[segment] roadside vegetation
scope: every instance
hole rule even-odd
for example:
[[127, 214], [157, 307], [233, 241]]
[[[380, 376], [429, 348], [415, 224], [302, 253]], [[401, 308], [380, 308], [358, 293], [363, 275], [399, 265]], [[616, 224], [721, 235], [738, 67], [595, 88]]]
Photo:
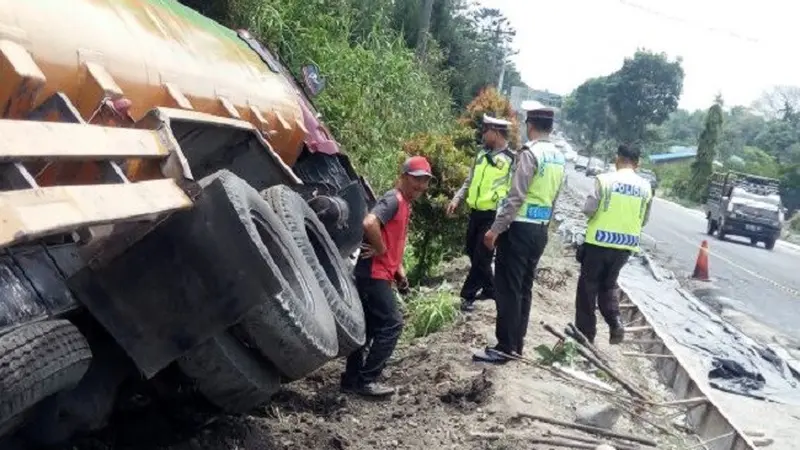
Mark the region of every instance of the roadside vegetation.
[[[800, 206], [800, 87], [777, 86], [766, 92], [751, 106], [725, 107], [724, 99], [718, 96], [706, 110], [689, 111], [677, 108], [683, 80], [680, 58], [671, 62], [666, 55], [640, 50], [613, 74], [588, 80], [574, 90], [566, 99], [564, 111], [567, 131], [586, 153], [610, 160], [618, 142], [634, 142], [640, 145], [645, 156], [644, 165], [654, 170], [659, 180], [659, 194], [688, 206], [697, 206], [704, 202], [708, 177], [713, 171], [732, 170], [780, 179], [782, 186], [783, 203], [791, 211], [797, 211]], [[647, 163], [647, 155], [667, 153], [676, 147], [695, 147], [699, 154], [693, 161], [672, 163], [653, 166]], [[798, 219], [793, 219], [786, 228], [797, 232]]]

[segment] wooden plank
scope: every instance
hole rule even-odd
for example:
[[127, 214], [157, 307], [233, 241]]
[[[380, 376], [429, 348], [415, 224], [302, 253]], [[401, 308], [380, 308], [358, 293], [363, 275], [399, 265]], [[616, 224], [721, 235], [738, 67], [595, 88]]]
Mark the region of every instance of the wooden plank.
[[90, 185], [76, 186], [60, 186], [16, 191], [0, 192], [0, 247], [25, 241], [52, 234], [64, 233], [88, 226], [119, 222], [139, 220], [150, 220], [166, 212], [190, 208], [193, 201], [170, 179], [124, 184]]
[[68, 160], [143, 158], [166, 158], [169, 153], [169, 148], [156, 131], [96, 126], [87, 126], [65, 123], [9, 120], [0, 120], [0, 162], [51, 159]]

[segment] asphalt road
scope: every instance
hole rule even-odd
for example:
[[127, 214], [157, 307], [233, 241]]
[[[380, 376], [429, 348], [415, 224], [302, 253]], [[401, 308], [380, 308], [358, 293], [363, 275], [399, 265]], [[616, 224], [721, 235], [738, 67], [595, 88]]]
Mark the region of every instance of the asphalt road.
[[[789, 336], [800, 339], [800, 264], [800, 247], [781, 241], [777, 243], [773, 251], [766, 250], [761, 243], [758, 247], [751, 246], [748, 241], [734, 236], [723, 241], [706, 235], [706, 220], [703, 212], [689, 209], [656, 197], [653, 205], [650, 220], [644, 231], [643, 246], [651, 251], [658, 262], [681, 277], [688, 277], [693, 270], [702, 240], [708, 240], [710, 275], [714, 284], [731, 302], [730, 306]], [[585, 176], [584, 172], [574, 172], [570, 170], [568, 174], [568, 183], [582, 193], [588, 193], [593, 185], [594, 179]]]

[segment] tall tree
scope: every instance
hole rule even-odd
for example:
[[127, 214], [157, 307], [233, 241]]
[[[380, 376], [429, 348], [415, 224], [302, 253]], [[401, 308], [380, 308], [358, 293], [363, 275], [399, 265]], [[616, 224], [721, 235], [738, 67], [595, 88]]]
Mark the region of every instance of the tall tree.
[[723, 125], [723, 113], [720, 99], [712, 106], [709, 109], [705, 121], [705, 127], [699, 138], [697, 155], [695, 160], [691, 166], [692, 173], [690, 183], [690, 189], [688, 193], [694, 201], [701, 201], [707, 196], [707, 190], [708, 180], [713, 170], [713, 164], [716, 157], [716, 148], [719, 140]]
[[644, 50], [638, 50], [632, 58], [626, 58], [622, 67], [610, 77], [609, 97], [608, 98], [610, 109], [614, 114], [616, 120], [614, 134], [617, 140], [625, 142], [641, 142], [645, 140], [648, 125], [660, 125], [676, 110], [683, 85], [684, 73], [680, 59], [669, 61], [664, 53], [654, 53]]
[[586, 148], [590, 156], [593, 152], [595, 144], [606, 135], [610, 124], [610, 114], [607, 99], [609, 86], [607, 77], [598, 77], [587, 80], [572, 92], [564, 102], [563, 110], [566, 120], [578, 126], [578, 133], [580, 141]]

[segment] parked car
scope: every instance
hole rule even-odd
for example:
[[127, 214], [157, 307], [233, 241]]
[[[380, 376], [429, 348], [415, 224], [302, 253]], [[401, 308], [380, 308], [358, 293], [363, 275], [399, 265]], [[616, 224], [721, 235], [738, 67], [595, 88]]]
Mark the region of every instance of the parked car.
[[574, 166], [576, 171], [579, 170], [585, 170], [587, 167], [589, 161], [589, 157], [579, 155], [575, 158], [575, 162]]
[[606, 170], [606, 164], [600, 159], [593, 158], [589, 161], [585, 170], [586, 176], [595, 176], [602, 173]]
[[653, 171], [646, 169], [638, 169], [636, 173], [650, 182], [650, 183], [653, 194], [655, 194], [656, 190], [658, 186], [658, 180], [656, 175]]

